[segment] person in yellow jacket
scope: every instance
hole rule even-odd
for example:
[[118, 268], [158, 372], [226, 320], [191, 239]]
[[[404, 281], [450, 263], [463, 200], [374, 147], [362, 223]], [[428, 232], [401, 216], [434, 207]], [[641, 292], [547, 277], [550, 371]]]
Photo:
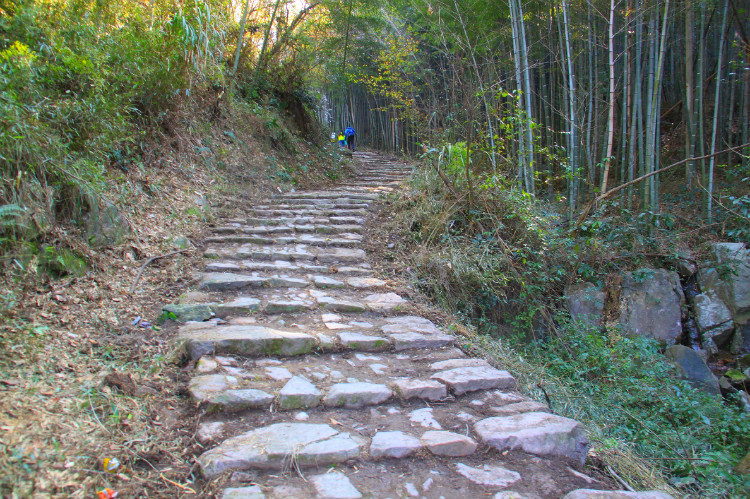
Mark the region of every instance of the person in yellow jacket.
[[338, 135], [338, 140], [340, 147], [346, 147], [346, 138], [343, 132], [339, 130]]

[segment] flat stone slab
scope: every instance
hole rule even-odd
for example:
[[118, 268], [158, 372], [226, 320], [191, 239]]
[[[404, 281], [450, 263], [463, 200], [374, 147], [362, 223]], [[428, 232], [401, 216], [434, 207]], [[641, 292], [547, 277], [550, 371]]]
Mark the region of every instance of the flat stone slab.
[[447, 386], [437, 381], [429, 380], [407, 379], [392, 381], [391, 385], [396, 393], [402, 398], [406, 400], [413, 398], [417, 398], [425, 400], [434, 401], [444, 399], [447, 395]]
[[271, 315], [276, 314], [301, 312], [313, 309], [312, 303], [299, 299], [271, 299], [266, 304], [264, 308], [264, 312]]
[[416, 332], [408, 332], [408, 333], [386, 334], [393, 342], [395, 350], [400, 351], [409, 349], [440, 348], [451, 344], [455, 341], [452, 336], [441, 334], [424, 334]]
[[394, 431], [382, 432], [375, 433], [370, 446], [370, 455], [372, 459], [389, 458], [403, 458], [413, 454], [422, 448], [422, 444], [419, 439], [400, 431]]
[[260, 326], [236, 325], [234, 326], [217, 326], [205, 328], [188, 328], [184, 327], [180, 329], [179, 338], [185, 341], [189, 355], [193, 359], [197, 359], [206, 354], [238, 355], [245, 356], [277, 355], [291, 356], [309, 353], [318, 345], [315, 337], [304, 333], [281, 331]]
[[364, 351], [379, 351], [384, 350], [390, 347], [391, 343], [389, 339], [383, 337], [373, 336], [352, 332], [342, 332], [337, 334], [338, 339], [340, 344], [345, 348]]
[[234, 300], [225, 303], [212, 305], [212, 307], [215, 311], [217, 315], [222, 316], [247, 314], [259, 310], [261, 306], [261, 301], [258, 299], [250, 297], [239, 297]]
[[237, 488], [229, 488], [224, 490], [221, 499], [263, 499], [266, 497], [258, 485], [252, 485], [252, 486]]
[[461, 456], [467, 456], [473, 454], [477, 447], [477, 443], [471, 438], [467, 436], [447, 431], [427, 431], [421, 436], [421, 443], [435, 455], [456, 457]]
[[475, 423], [474, 428], [482, 442], [501, 451], [519, 449], [529, 453], [544, 456], [562, 456], [584, 463], [586, 458], [589, 446], [588, 438], [580, 424], [575, 420], [543, 412], [531, 412], [510, 416], [488, 418]]
[[[330, 248], [322, 251], [316, 256], [318, 263], [327, 264], [343, 262], [347, 263], [364, 261], [366, 258], [366, 252], [361, 249], [339, 248]], [[351, 223], [351, 220], [347, 220], [343, 223]], [[333, 216], [330, 220], [333, 221]]]
[[502, 389], [512, 389], [516, 384], [516, 380], [507, 371], [503, 371], [487, 366], [476, 366], [474, 367], [460, 367], [439, 372], [431, 376], [431, 379], [436, 379], [446, 384], [454, 394], [459, 395], [469, 392], [487, 389], [499, 388]]
[[367, 307], [361, 303], [353, 301], [340, 299], [328, 296], [316, 296], [315, 298], [319, 307], [330, 311], [346, 313], [348, 312], [358, 313], [366, 311]]
[[300, 376], [293, 376], [280, 391], [278, 397], [280, 408], [287, 410], [291, 410], [301, 408], [309, 408], [318, 406], [321, 401], [322, 393], [316, 386], [306, 379]]
[[486, 360], [475, 358], [462, 358], [458, 359], [450, 359], [433, 363], [430, 365], [430, 369], [439, 371], [465, 367], [492, 367]]
[[350, 434], [337, 431], [328, 425], [301, 423], [280, 423], [253, 430], [225, 441], [217, 447], [202, 454], [197, 460], [205, 477], [211, 479], [228, 470], [240, 471], [250, 469], [270, 469], [279, 470], [288, 469], [293, 460], [295, 466], [307, 467], [312, 466], [325, 466], [343, 462], [350, 459], [359, 457], [363, 443], [353, 438]]
[[188, 389], [192, 399], [196, 402], [201, 403], [207, 400], [212, 396], [233, 388], [238, 385], [237, 377], [220, 374], [207, 374], [193, 377], [189, 382]]
[[520, 413], [531, 412], [550, 412], [549, 407], [544, 404], [534, 401], [524, 401], [522, 402], [512, 403], [501, 406], [492, 406], [491, 410], [499, 416], [506, 416]]
[[319, 498], [334, 499], [360, 499], [362, 495], [352, 484], [348, 477], [344, 474], [338, 471], [329, 471], [328, 473], [312, 476], [310, 479], [317, 492]]
[[409, 415], [410, 422], [422, 427], [438, 430], [442, 429], [441, 425], [435, 418], [433, 414], [433, 409], [429, 407], [424, 408], [413, 411]]
[[480, 468], [471, 467], [462, 463], [456, 463], [456, 471], [474, 483], [482, 486], [496, 488], [505, 488], [511, 485], [521, 479], [521, 475], [514, 471], [498, 466], [488, 465], [484, 465]]
[[381, 328], [384, 333], [407, 333], [414, 332], [432, 335], [440, 335], [444, 333], [433, 323], [429, 320], [425, 318], [417, 316], [402, 316], [400, 317], [389, 318], [385, 320], [385, 325]]
[[261, 390], [253, 389], [230, 389], [211, 396], [206, 400], [208, 412], [214, 412], [220, 410], [232, 412], [248, 409], [267, 409], [274, 400], [273, 396]]
[[204, 445], [218, 440], [223, 436], [225, 426], [225, 422], [204, 422], [199, 425], [196, 434], [196, 440]]
[[378, 293], [369, 295], [364, 298], [364, 301], [368, 309], [375, 311], [388, 311], [396, 309], [403, 306], [409, 302], [397, 294], [392, 292], [387, 293]]
[[354, 383], [342, 383], [334, 384], [329, 390], [324, 399], [324, 405], [331, 407], [336, 407], [357, 408], [369, 405], [375, 405], [383, 402], [392, 397], [393, 393], [386, 385], [370, 383], [360, 382]]
[[239, 290], [247, 288], [258, 288], [267, 285], [267, 279], [260, 277], [230, 273], [206, 273], [201, 277], [199, 289], [209, 291], [222, 291]]
[[360, 289], [381, 288], [386, 286], [386, 282], [380, 279], [375, 278], [357, 277], [346, 279], [346, 283], [350, 286], [354, 288]]
[[173, 315], [178, 322], [201, 321], [208, 320], [214, 316], [214, 312], [212, 309], [213, 304], [172, 304], [166, 305], [162, 308], [163, 311]]
[[313, 276], [312, 280], [315, 286], [319, 288], [343, 288], [346, 284], [342, 281], [328, 277], [324, 276]]

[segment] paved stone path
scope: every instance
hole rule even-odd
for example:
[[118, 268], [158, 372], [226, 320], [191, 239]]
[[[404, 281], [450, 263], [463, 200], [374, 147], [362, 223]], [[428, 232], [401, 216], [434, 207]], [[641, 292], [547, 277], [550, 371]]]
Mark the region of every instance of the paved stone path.
[[[550, 414], [547, 407], [516, 392], [513, 374], [466, 355], [456, 345], [455, 338], [427, 319], [417, 315], [407, 300], [390, 290], [387, 282], [375, 277], [362, 248], [362, 227], [368, 211], [381, 195], [392, 191], [411, 171], [404, 165], [385, 161], [375, 154], [357, 153], [354, 158], [360, 170], [357, 179], [328, 190], [283, 194], [248, 209], [248, 218], [225, 221], [207, 241], [205, 273], [201, 274], [199, 288], [168, 309], [186, 321], [178, 334], [195, 366], [189, 386], [190, 397], [207, 411], [195, 436], [206, 450], [197, 460], [204, 478], [222, 481], [224, 498], [489, 497], [556, 497], [597, 484], [573, 469], [584, 463], [589, 447], [585, 431], [576, 421]], [[579, 490], [574, 497], [595, 497]]]

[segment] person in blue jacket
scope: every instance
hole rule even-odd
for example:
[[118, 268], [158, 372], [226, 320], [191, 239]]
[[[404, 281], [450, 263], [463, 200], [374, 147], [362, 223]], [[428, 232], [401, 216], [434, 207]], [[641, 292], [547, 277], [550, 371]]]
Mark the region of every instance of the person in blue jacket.
[[350, 126], [346, 128], [345, 132], [346, 142], [347, 148], [353, 151], [354, 151], [355, 131], [355, 129], [351, 126]]

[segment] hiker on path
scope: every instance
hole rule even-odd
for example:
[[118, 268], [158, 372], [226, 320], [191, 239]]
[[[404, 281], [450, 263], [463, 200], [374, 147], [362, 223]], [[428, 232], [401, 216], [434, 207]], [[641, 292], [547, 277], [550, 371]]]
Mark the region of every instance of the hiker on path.
[[340, 147], [345, 147], [346, 145], [345, 140], [345, 136], [343, 132], [339, 131], [338, 134], [338, 140]]
[[348, 126], [345, 131], [346, 143], [347, 148], [353, 151], [354, 151], [355, 130], [352, 126]]

